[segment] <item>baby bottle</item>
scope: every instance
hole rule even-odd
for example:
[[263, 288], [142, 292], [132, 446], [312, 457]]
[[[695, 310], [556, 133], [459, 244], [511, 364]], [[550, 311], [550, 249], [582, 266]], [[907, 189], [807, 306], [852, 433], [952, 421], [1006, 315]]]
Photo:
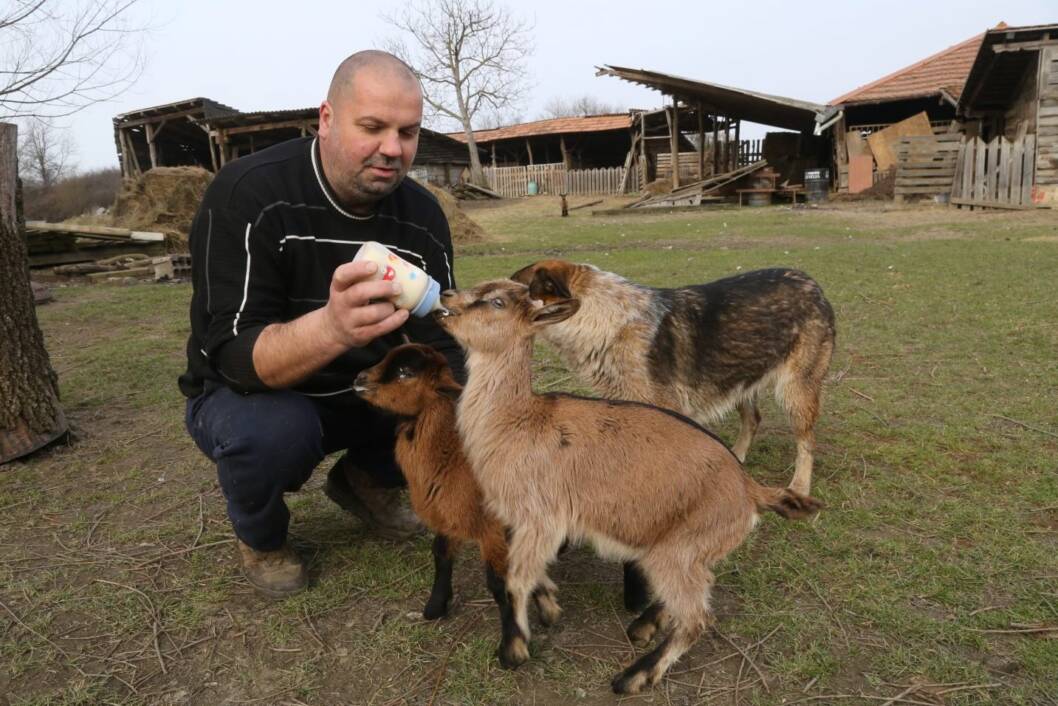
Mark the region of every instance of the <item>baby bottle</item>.
[[353, 258], [353, 262], [365, 260], [376, 263], [378, 269], [371, 279], [400, 282], [403, 292], [390, 300], [396, 307], [409, 310], [412, 315], [423, 318], [432, 311], [443, 308], [440, 303], [440, 285], [421, 269], [399, 257], [378, 242], [369, 241], [364, 243]]

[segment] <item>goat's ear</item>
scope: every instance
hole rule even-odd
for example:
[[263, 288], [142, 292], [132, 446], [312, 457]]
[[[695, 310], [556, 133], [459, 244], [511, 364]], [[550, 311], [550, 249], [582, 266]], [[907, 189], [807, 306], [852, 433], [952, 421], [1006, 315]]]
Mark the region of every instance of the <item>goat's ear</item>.
[[536, 271], [532, 280], [529, 284], [529, 292], [531, 298], [545, 301], [567, 299], [571, 299], [571, 293], [563, 277], [543, 266]]
[[446, 385], [442, 385], [437, 388], [438, 393], [447, 398], [453, 401], [458, 401], [462, 390], [458, 386]]
[[572, 298], [557, 301], [539, 308], [533, 309], [530, 314], [530, 319], [533, 325], [538, 327], [555, 324], [565, 320], [572, 316], [578, 311], [580, 304], [579, 299]]

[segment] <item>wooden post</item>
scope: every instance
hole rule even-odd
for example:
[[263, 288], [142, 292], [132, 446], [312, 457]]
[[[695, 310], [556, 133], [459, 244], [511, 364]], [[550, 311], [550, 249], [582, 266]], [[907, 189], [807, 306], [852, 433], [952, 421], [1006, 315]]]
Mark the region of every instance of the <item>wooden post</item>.
[[213, 172], [215, 173], [219, 170], [218, 157], [215, 149], [216, 143], [213, 133], [207, 133], [207, 138], [210, 154]]
[[123, 134], [129, 157], [130, 176], [135, 176], [141, 174], [142, 170], [139, 164], [138, 157], [135, 151], [132, 136], [130, 131], [124, 129]]
[[567, 170], [572, 168], [571, 163], [571, 158], [564, 139], [564, 135], [560, 135], [560, 148], [562, 159], [564, 165]]
[[150, 123], [146, 123], [144, 127], [147, 141], [151, 167], [152, 169], [158, 166], [158, 157], [155, 142], [155, 133], [154, 126]]
[[700, 100], [697, 105], [697, 114], [698, 132], [697, 136], [698, 154], [698, 179], [701, 180], [705, 179], [704, 170], [704, 141], [705, 137], [704, 128], [704, 120], [703, 107]]
[[497, 166], [496, 153], [496, 144], [494, 141], [491, 146], [491, 165], [494, 170]]
[[641, 130], [640, 137], [640, 157], [641, 181], [640, 188], [642, 189], [650, 180], [649, 169], [649, 165], [647, 157], [646, 122], [646, 112], [639, 113]]
[[561, 199], [561, 217], [568, 217], [568, 205], [565, 192], [560, 195]]
[[718, 128], [718, 117], [715, 113], [711, 115], [713, 126], [712, 134], [713, 146], [712, 175], [715, 175], [719, 173], [719, 151]]
[[740, 165], [741, 142], [740, 137], [740, 129], [741, 119], [736, 119], [735, 126], [735, 147], [733, 169], [738, 169]]
[[533, 156], [530, 140], [526, 137], [526, 146], [528, 154], [529, 164], [531, 167], [534, 163]]
[[679, 102], [674, 93], [672, 99], [672, 119], [669, 123], [669, 150], [672, 156], [672, 188], [679, 188]]

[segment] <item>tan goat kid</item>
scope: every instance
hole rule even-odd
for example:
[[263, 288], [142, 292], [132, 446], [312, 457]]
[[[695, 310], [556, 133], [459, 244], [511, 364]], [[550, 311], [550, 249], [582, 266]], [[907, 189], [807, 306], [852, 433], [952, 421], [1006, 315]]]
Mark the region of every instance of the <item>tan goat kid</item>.
[[808, 516], [820, 507], [818, 501], [787, 489], [766, 488], [753, 481], [723, 443], [687, 418], [646, 404], [534, 394], [531, 387], [532, 338], [541, 328], [569, 318], [578, 308], [577, 300], [558, 301], [543, 307], [533, 303], [526, 286], [506, 279], [443, 294], [440, 322], [467, 350], [469, 379], [458, 404], [457, 421], [464, 447], [489, 508], [511, 529], [507, 586], [517, 625], [528, 636], [527, 600], [564, 540], [588, 540], [606, 557], [638, 562], [657, 601], [629, 626], [629, 637], [643, 644], [668, 622], [672, 628], [658, 646], [615, 677], [612, 686], [617, 693], [635, 693], [655, 682], [696, 641], [707, 624], [714, 565], [743, 541], [756, 523], [759, 511], [767, 508], [789, 518]]
[[[498, 654], [502, 665], [513, 669], [528, 659], [528, 635], [523, 635], [515, 623], [505, 584], [508, 550], [505, 526], [491, 513], [486, 510], [479, 487], [464, 454], [456, 428], [456, 401], [462, 389], [452, 376], [445, 358], [432, 348], [419, 344], [408, 344], [392, 349], [381, 362], [357, 375], [355, 390], [362, 399], [397, 416], [398, 424], [395, 457], [407, 480], [412, 507], [425, 524], [436, 533], [433, 548], [435, 575], [431, 595], [422, 613], [427, 620], [446, 616], [452, 593], [452, 573], [454, 557], [465, 540], [477, 543], [486, 567], [487, 586], [499, 608], [502, 632]], [[551, 625], [562, 612], [555, 598], [556, 586], [543, 574], [533, 594], [542, 624]]]

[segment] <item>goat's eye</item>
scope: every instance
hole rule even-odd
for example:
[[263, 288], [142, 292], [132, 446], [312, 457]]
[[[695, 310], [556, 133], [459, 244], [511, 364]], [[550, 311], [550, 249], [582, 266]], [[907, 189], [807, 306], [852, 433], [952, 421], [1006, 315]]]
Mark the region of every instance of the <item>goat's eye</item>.
[[407, 367], [400, 367], [397, 372], [398, 379], [406, 379], [414, 377], [414, 373], [411, 368]]
[[505, 300], [501, 298], [495, 298], [490, 300], [490, 304], [497, 309], [503, 309], [506, 304]]

